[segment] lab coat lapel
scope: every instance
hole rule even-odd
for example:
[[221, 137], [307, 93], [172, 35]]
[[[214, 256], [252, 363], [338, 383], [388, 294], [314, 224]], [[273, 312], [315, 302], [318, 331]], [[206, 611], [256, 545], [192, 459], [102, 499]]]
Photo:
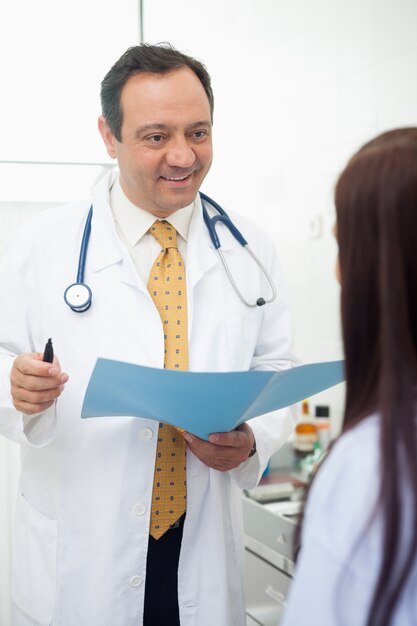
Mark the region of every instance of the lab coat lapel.
[[[201, 200], [199, 194], [196, 199], [195, 208], [190, 225], [187, 246], [186, 268], [187, 276], [188, 307], [189, 325], [189, 335], [191, 332], [193, 317], [193, 313], [194, 291], [197, 285], [212, 268], [221, 263], [219, 255], [212, 242], [203, 218]], [[223, 253], [227, 255], [236, 244], [228, 229], [218, 222], [216, 231], [220, 239]], [[217, 214], [209, 209], [209, 215]]]
[[190, 225], [187, 246], [186, 268], [187, 274], [187, 289], [191, 295], [196, 285], [210, 268], [217, 262], [216, 251], [210, 239], [203, 217], [200, 196], [197, 196], [194, 210]]
[[[201, 200], [199, 194], [196, 199], [195, 208], [190, 225], [189, 234], [187, 245], [187, 287], [191, 292], [207, 272], [215, 265], [221, 262], [218, 253], [211, 240], [203, 218]], [[229, 231], [223, 224], [217, 222], [216, 231], [220, 239], [222, 252], [226, 253], [232, 249], [236, 243]], [[216, 215], [216, 212], [209, 208], [209, 216]]]
[[101, 179], [92, 192], [93, 214], [91, 238], [91, 267], [94, 272], [99, 272], [112, 265], [123, 262], [121, 270], [121, 280], [126, 283], [135, 286], [140, 290], [147, 293], [147, 287], [136, 271], [132, 260], [121, 242], [116, 230], [112, 211], [110, 206], [109, 191], [118, 173], [117, 169], [113, 171], [102, 179]]

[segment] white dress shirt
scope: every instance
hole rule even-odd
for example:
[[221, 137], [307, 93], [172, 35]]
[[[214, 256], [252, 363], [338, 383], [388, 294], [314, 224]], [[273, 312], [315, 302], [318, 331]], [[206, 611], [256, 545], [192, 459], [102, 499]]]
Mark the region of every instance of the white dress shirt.
[[[110, 190], [110, 202], [118, 234], [126, 247], [134, 263], [136, 270], [143, 280], [147, 284], [151, 268], [161, 249], [160, 244], [148, 231], [157, 218], [149, 212], [133, 204], [124, 193], [118, 177]], [[178, 235], [177, 239], [178, 249], [186, 263], [186, 252], [189, 227], [194, 208], [194, 203], [186, 207], [178, 210], [166, 219], [176, 230]]]

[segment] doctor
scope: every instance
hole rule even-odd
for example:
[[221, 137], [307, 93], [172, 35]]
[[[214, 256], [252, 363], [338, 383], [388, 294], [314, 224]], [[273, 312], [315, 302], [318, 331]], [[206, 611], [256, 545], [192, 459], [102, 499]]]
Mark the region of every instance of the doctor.
[[[97, 356], [161, 368], [171, 366], [167, 353], [176, 355], [164, 325], [164, 315], [149, 286], [160, 266], [174, 257], [185, 272], [186, 299], [181, 302], [183, 329], [188, 325], [180, 368], [201, 371], [222, 371], [289, 368], [292, 364], [290, 318], [283, 281], [272, 243], [258, 227], [234, 214], [233, 221], [249, 242], [273, 282], [278, 296], [264, 306], [247, 307], [233, 288], [204, 223], [199, 189], [211, 165], [213, 101], [210, 79], [202, 64], [166, 45], [131, 47], [109, 71], [102, 83], [99, 129], [109, 155], [117, 160], [118, 169], [98, 183], [88, 201], [47, 211], [36, 216], [9, 247], [1, 266], [0, 281], [3, 295], [0, 313], [0, 432], [22, 446], [22, 470], [17, 504], [12, 593], [15, 626], [52, 625], [75, 626], [245, 626], [245, 610], [242, 579], [243, 545], [239, 490], [255, 486], [271, 454], [285, 441], [293, 425], [286, 411], [258, 417], [231, 433], [213, 433], [208, 443], [189, 433], [175, 432], [175, 455], [186, 454], [184, 511], [157, 535], [154, 509], [158, 466], [170, 452], [159, 450], [165, 431], [151, 420], [126, 417], [80, 420], [82, 400]], [[217, 228], [226, 262], [244, 298], [253, 302], [270, 291], [269, 280], [221, 222]], [[83, 231], [91, 203], [93, 212], [83, 280], [92, 292], [92, 305], [83, 312], [74, 312], [63, 299], [64, 291], [74, 282]], [[157, 219], [173, 236], [172, 248], [151, 233]], [[52, 364], [41, 361], [46, 338], [53, 337], [56, 356]]]

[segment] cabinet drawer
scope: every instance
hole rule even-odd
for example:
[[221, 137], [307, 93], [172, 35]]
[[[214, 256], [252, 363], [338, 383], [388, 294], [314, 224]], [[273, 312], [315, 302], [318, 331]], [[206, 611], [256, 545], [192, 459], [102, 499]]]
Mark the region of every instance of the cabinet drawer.
[[245, 552], [245, 567], [247, 614], [260, 625], [265, 626], [277, 626], [281, 618], [286, 605], [286, 599], [291, 581], [291, 577], [286, 574], [252, 552], [246, 549]]

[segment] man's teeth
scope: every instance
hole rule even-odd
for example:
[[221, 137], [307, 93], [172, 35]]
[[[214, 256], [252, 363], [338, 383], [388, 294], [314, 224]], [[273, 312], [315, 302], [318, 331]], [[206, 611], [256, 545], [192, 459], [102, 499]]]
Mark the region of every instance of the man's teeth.
[[184, 175], [186, 176], [178, 177], [161, 177], [163, 178], [170, 181], [181, 181], [186, 179], [190, 175]]

